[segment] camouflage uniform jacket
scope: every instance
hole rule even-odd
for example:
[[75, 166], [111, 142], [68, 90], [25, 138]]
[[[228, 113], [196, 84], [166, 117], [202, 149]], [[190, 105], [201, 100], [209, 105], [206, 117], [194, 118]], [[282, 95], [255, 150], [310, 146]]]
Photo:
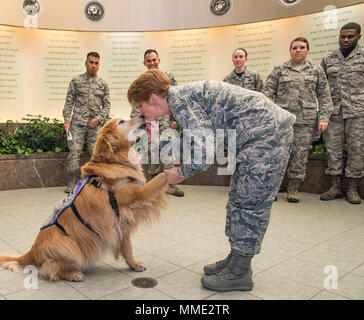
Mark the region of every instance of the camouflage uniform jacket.
[[[328, 122], [333, 109], [333, 105], [330, 94], [328, 83], [324, 71], [320, 66], [315, 66], [307, 60], [300, 70], [290, 60], [281, 65], [274, 67], [273, 71], [268, 77], [264, 85], [262, 92], [270, 99], [283, 108], [295, 115], [297, 124], [313, 125], [318, 121]], [[318, 103], [318, 113], [317, 110], [317, 101]]]
[[[247, 143], [254, 144], [279, 135], [286, 131], [288, 126], [293, 126], [295, 119], [293, 115], [274, 104], [262, 94], [223, 82], [210, 80], [199, 81], [179, 86], [172, 87], [168, 90], [167, 99], [169, 110], [179, 124], [184, 130], [184, 140], [187, 133], [184, 129], [207, 129], [214, 134], [216, 129], [222, 129], [225, 131], [229, 129], [236, 130], [236, 153], [238, 153]], [[178, 169], [181, 176], [188, 177], [200, 171], [204, 171], [211, 165], [204, 161], [201, 163], [194, 162], [192, 158], [191, 164], [184, 164]], [[194, 150], [201, 150], [202, 154], [202, 159], [205, 159], [206, 153], [206, 148], [201, 145], [201, 139], [193, 139]], [[227, 139], [224, 139], [224, 146], [229, 147]], [[213, 142], [214, 137], [206, 135], [206, 139], [211, 138]], [[191, 132], [198, 135], [199, 130], [195, 130], [196, 133]]]
[[251, 90], [257, 91], [259, 92], [261, 91], [263, 86], [263, 82], [258, 73], [253, 71], [246, 68], [245, 69], [245, 70], [241, 77], [240, 77], [236, 74], [234, 70], [223, 79], [223, 81], [232, 84]]
[[326, 73], [328, 80], [334, 105], [333, 115], [337, 115], [342, 107], [342, 114], [344, 119], [353, 117], [364, 116], [364, 49], [358, 44], [350, 54], [345, 58], [339, 49], [336, 50], [326, 57], [322, 59], [321, 65]]
[[110, 102], [108, 85], [104, 80], [99, 77], [92, 79], [85, 72], [84, 74], [74, 77], [71, 81], [69, 86], [63, 111], [64, 122], [67, 123], [72, 121], [72, 123], [80, 125], [86, 125], [91, 119], [96, 118], [101, 122], [107, 118], [110, 112]]
[[[159, 125], [159, 129], [161, 133], [164, 129], [170, 128], [170, 117], [168, 116], [164, 116], [156, 119], [157, 122], [158, 120]], [[130, 116], [130, 118], [133, 118], [141, 115], [141, 114], [134, 105], [132, 108], [132, 110]], [[165, 73], [169, 78], [171, 82], [172, 87], [173, 86], [177, 85], [177, 81], [175, 79], [173, 74], [171, 73], [165, 72]]]

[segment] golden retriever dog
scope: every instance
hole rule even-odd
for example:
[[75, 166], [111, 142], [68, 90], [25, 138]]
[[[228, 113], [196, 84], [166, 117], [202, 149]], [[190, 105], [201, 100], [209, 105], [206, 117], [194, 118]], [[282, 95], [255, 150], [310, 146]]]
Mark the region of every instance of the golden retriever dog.
[[132, 270], [139, 271], [145, 270], [144, 264], [135, 260], [132, 252], [131, 235], [140, 223], [148, 223], [159, 218], [160, 210], [165, 204], [165, 193], [167, 186], [167, 177], [165, 173], [161, 173], [147, 183], [140, 164], [129, 160], [132, 155], [137, 155], [133, 148], [134, 142], [128, 140], [128, 134], [134, 129], [142, 128], [144, 120], [141, 116], [133, 119], [125, 121], [118, 119], [111, 120], [100, 130], [91, 160], [81, 168], [82, 177], [88, 177], [92, 183], [86, 183], [74, 202], [77, 211], [77, 215], [71, 207], [67, 207], [58, 217], [57, 223], [41, 229], [30, 251], [19, 258], [0, 256], [0, 266], [15, 271], [30, 265], [36, 266], [41, 277], [54, 281], [62, 280], [75, 281], [83, 281], [85, 277], [83, 273], [107, 250], [111, 251], [116, 259], [121, 255]]

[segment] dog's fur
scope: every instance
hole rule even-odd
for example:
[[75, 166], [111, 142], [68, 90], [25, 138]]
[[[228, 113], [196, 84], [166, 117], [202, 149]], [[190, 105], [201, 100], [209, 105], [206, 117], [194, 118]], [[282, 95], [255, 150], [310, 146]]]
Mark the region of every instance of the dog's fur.
[[[140, 164], [132, 164], [129, 160], [129, 156], [136, 155], [133, 148], [133, 142], [128, 141], [127, 137], [129, 132], [142, 126], [143, 118], [136, 118], [126, 121], [115, 119], [111, 120], [100, 130], [91, 161], [82, 167], [82, 176], [97, 175], [96, 180], [110, 187], [117, 183], [122, 178], [131, 177], [128, 182], [117, 187], [114, 191], [120, 213], [119, 219], [112, 209], [110, 204], [107, 190], [87, 184], [75, 200], [76, 207], [80, 215], [98, 235], [92, 232], [75, 217], [71, 208], [67, 208], [57, 220], [64, 228], [67, 235], [54, 225], [40, 231], [30, 251], [19, 258], [0, 256], [0, 266], [13, 270], [18, 270], [30, 265], [36, 266], [41, 277], [55, 281], [59, 280], [78, 281], [84, 280], [83, 272], [88, 268], [107, 250], [111, 250], [116, 260], [121, 255], [132, 270], [139, 271], [145, 270], [144, 264], [135, 260], [132, 253], [131, 234], [137, 227], [139, 223], [148, 223], [160, 216], [160, 210], [165, 204], [164, 197], [167, 186], [167, 176], [163, 172], [147, 183]], [[143, 186], [137, 185], [136, 180], [144, 182]]]

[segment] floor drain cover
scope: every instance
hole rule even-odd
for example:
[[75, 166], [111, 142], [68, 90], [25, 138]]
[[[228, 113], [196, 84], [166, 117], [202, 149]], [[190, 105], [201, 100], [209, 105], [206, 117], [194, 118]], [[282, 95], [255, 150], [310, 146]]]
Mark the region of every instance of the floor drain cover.
[[141, 278], [136, 278], [131, 281], [134, 286], [140, 288], [151, 288], [155, 287], [158, 283], [157, 281], [151, 278], [145, 277], [139, 277]]

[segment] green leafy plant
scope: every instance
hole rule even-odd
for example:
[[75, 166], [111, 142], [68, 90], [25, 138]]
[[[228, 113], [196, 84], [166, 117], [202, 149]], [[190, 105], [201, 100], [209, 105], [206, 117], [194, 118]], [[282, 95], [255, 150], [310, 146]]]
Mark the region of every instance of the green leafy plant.
[[327, 155], [327, 154], [324, 143], [320, 141], [317, 143], [315, 143], [315, 142], [311, 144], [309, 152], [310, 155]]
[[[309, 151], [309, 155], [322, 155], [326, 156], [328, 155], [327, 152], [322, 136], [319, 137], [321, 138], [316, 141], [313, 141], [310, 147]], [[345, 143], [344, 148], [344, 156], [347, 156], [347, 146]]]
[[[36, 115], [26, 114], [26, 117], [22, 118], [23, 123], [14, 122], [9, 120], [2, 126], [0, 126], [0, 155], [5, 154], [16, 154], [28, 156], [33, 153], [41, 153], [46, 152], [51, 153], [68, 152], [67, 141], [62, 122], [57, 119], [53, 119], [40, 115]], [[101, 123], [103, 125], [112, 118], [109, 115], [106, 120]], [[85, 143], [83, 147], [83, 151], [87, 151], [87, 144]]]
[[14, 123], [10, 120], [8, 120], [4, 125], [2, 128], [0, 125], [0, 154], [11, 153], [12, 153], [13, 149], [13, 146], [16, 142], [13, 136], [9, 132], [10, 129], [8, 128]]
[[57, 119], [52, 119], [39, 115], [33, 115], [27, 114], [25, 118], [21, 119], [26, 122], [23, 124], [15, 123], [9, 120], [5, 124], [0, 130], [0, 154], [23, 154], [27, 156], [33, 153], [52, 152], [50, 153], [68, 151], [67, 142], [62, 123]]

